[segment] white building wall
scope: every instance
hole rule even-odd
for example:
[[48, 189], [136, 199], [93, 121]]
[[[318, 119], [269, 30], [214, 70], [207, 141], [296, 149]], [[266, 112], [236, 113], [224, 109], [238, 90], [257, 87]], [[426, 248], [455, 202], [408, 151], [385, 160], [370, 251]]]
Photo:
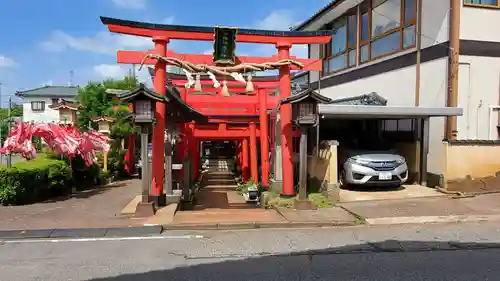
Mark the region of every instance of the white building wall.
[[[461, 55], [459, 60], [460, 64], [459, 73], [459, 95], [458, 99], [460, 107], [464, 108], [464, 115], [457, 118], [458, 139], [469, 139], [496, 140], [500, 139], [497, 132], [498, 118], [498, 109], [491, 110], [490, 107], [499, 105], [500, 93], [500, 58], [496, 57], [468, 56]], [[500, 42], [500, 32], [497, 31], [500, 24], [500, 10], [462, 6], [461, 11], [460, 36], [460, 40], [469, 40], [495, 42]]]
[[500, 9], [492, 9], [472, 7], [462, 6], [461, 12], [460, 35], [461, 39], [496, 42], [500, 42], [500, 32], [498, 32], [498, 26], [500, 26]]
[[421, 45], [422, 49], [438, 44], [449, 41], [449, 12], [450, 6], [448, 0], [422, 0], [422, 27]]
[[[448, 83], [448, 58], [446, 57], [421, 64], [420, 91], [420, 106], [427, 107], [442, 107], [446, 106]], [[428, 172], [439, 175], [444, 173], [445, 165], [445, 150], [442, 142], [444, 138], [445, 122], [445, 117], [435, 117], [430, 119], [429, 138], [429, 149], [427, 165]]]
[[[23, 97], [23, 122], [43, 122], [47, 123], [54, 122], [60, 122], [59, 114], [59, 110], [54, 110], [48, 107], [52, 104], [52, 98], [34, 97]], [[32, 101], [45, 101], [45, 110], [42, 112], [33, 112], [31, 106]], [[73, 100], [65, 98], [65, 100], [71, 101]]]
[[496, 126], [498, 125], [498, 109], [490, 110], [491, 106], [498, 106], [500, 95], [500, 58], [490, 57], [466, 56], [460, 56], [459, 81], [459, 91], [458, 96], [459, 107], [463, 107], [464, 115], [457, 118], [458, 139], [462, 139], [499, 140]]

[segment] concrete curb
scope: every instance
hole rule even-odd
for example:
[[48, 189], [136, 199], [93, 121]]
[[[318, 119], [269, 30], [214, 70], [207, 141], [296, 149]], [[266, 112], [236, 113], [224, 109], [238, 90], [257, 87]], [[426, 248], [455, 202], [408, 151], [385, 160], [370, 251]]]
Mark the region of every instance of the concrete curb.
[[462, 215], [440, 216], [430, 216], [408, 217], [393, 217], [371, 218], [365, 218], [366, 223], [369, 225], [384, 225], [407, 224], [418, 224], [441, 223], [451, 223], [470, 222], [493, 221], [500, 221], [500, 215], [495, 214], [493, 215]]
[[410, 224], [452, 223], [457, 223], [489, 221], [500, 221], [500, 215], [454, 215], [450, 216], [431, 216], [409, 217], [394, 217], [374, 218], [355, 221], [325, 221], [321, 222], [317, 221], [291, 222], [286, 221], [280, 222], [260, 222], [226, 223], [196, 223], [174, 224], [166, 224], [162, 225], [164, 230], [242, 230], [246, 229], [285, 228], [293, 229], [294, 228], [310, 228], [333, 227], [347, 227], [365, 225], [387, 225]]
[[237, 230], [252, 229], [275, 228], [309, 228], [332, 227], [355, 226], [360, 224], [360, 222], [344, 221], [332, 221], [330, 222], [259, 222], [237, 223], [195, 223], [173, 224], [168, 224], [162, 225], [164, 230]]
[[116, 228], [90, 228], [56, 229], [25, 230], [6, 230], [0, 231], [0, 245], [2, 240], [21, 239], [39, 239], [60, 238], [64, 238], [68, 239], [73, 238], [90, 238], [113, 237], [125, 237], [148, 236], [157, 235], [161, 234], [163, 230], [160, 225], [153, 225], [149, 226], [130, 227]]

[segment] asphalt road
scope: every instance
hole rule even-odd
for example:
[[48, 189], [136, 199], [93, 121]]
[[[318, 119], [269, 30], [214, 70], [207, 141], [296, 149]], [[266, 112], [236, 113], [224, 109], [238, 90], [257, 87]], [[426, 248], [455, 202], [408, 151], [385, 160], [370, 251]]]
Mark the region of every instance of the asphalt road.
[[7, 241], [0, 245], [0, 280], [115, 280], [119, 281], [170, 280], [326, 280], [500, 280], [500, 226], [491, 223], [440, 225], [364, 227], [328, 229], [224, 231], [184, 232], [169, 232], [160, 237], [152, 237], [147, 240], [77, 241], [54, 241], [48, 242], [26, 241], [19, 243]]

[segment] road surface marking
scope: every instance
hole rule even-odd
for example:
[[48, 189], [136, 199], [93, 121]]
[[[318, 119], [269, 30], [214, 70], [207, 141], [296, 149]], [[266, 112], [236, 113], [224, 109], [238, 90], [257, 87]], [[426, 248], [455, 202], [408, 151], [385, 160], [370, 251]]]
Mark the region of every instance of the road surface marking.
[[109, 237], [87, 238], [75, 238], [63, 239], [65, 238], [59, 239], [22, 239], [4, 240], [0, 240], [0, 244], [10, 244], [33, 243], [50, 243], [73, 242], [87, 242], [110, 241], [118, 241], [141, 240], [154, 240], [177, 239], [201, 239], [205, 236], [197, 235], [184, 235], [182, 236], [155, 236], [133, 237]]

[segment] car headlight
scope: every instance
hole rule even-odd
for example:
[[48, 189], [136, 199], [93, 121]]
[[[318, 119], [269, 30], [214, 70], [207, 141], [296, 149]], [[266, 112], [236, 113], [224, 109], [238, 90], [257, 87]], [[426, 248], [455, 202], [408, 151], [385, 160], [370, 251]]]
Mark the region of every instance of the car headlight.
[[356, 158], [351, 158], [354, 163], [362, 165], [367, 165], [371, 163], [368, 161]]
[[399, 165], [405, 164], [404, 163], [406, 162], [405, 159], [400, 159], [395, 162]]

